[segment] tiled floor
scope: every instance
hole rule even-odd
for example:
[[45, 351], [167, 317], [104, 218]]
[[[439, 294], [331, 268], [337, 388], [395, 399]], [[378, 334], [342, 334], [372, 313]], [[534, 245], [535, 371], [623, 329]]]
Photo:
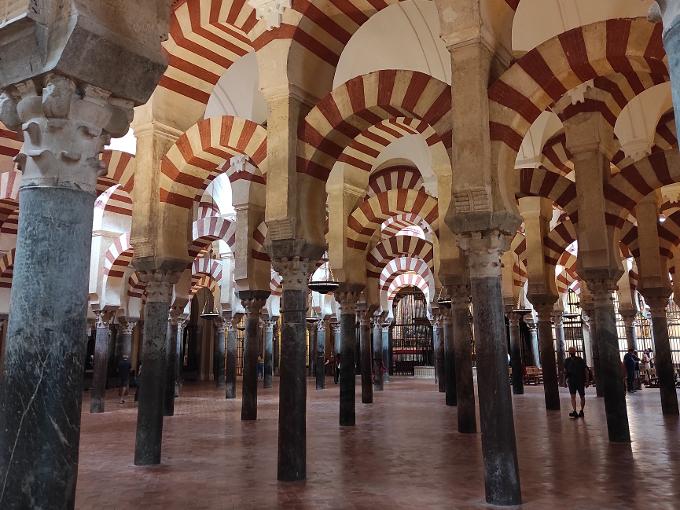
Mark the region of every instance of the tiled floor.
[[[149, 469], [132, 466], [136, 411], [132, 404], [118, 405], [115, 399], [107, 401], [108, 412], [98, 415], [83, 414], [77, 508], [91, 510], [122, 509], [264, 509], [283, 508], [306, 509], [460, 509], [485, 508], [480, 436], [457, 434], [455, 408], [447, 408], [431, 380], [393, 379], [372, 405], [362, 405], [357, 394], [357, 426], [351, 429], [337, 426], [338, 388], [332, 384], [324, 392], [308, 387], [308, 481], [297, 483], [276, 482], [277, 424], [277, 390], [260, 390], [258, 422], [240, 422], [240, 400], [226, 401], [213, 386], [187, 386], [177, 405], [177, 415], [165, 420], [163, 465]], [[545, 412], [541, 387], [514, 398], [517, 437], [524, 505], [528, 509], [680, 509], [680, 420], [661, 418], [658, 390], [644, 390], [627, 398], [633, 444], [611, 444], [606, 440], [604, 402], [590, 394], [585, 420], [572, 421], [567, 417], [568, 395], [563, 393], [563, 413]], [[87, 393], [83, 408], [89, 409]]]

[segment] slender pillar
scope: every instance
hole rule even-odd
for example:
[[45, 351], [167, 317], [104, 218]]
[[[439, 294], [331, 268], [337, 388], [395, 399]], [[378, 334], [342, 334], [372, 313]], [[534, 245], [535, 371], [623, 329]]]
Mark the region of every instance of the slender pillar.
[[340, 407], [339, 422], [341, 426], [355, 426], [355, 356], [356, 334], [356, 304], [359, 300], [360, 288], [350, 288], [335, 292], [335, 298], [341, 309], [341, 324], [340, 328], [341, 346], [340, 379]]
[[225, 323], [226, 331], [226, 340], [227, 342], [225, 378], [225, 399], [232, 399], [236, 398], [236, 388], [237, 356], [237, 338], [235, 326], [234, 327], [235, 320], [232, 321], [231, 312], [227, 312], [223, 314], [223, 319]]
[[524, 321], [527, 325], [530, 334], [531, 352], [532, 361], [534, 365], [539, 368], [541, 367], [537, 325], [536, 321], [531, 317]]
[[447, 362], [445, 355], [446, 349], [445, 344], [446, 340], [446, 336], [443, 316], [445, 312], [440, 312], [438, 319], [433, 327], [433, 335], [435, 327], [437, 330], [437, 336], [438, 342], [436, 351], [435, 362], [437, 367], [438, 379], [438, 390], [441, 394], [446, 392]]
[[280, 367], [280, 347], [279, 334], [278, 317], [274, 317], [273, 332], [273, 371], [274, 375], [279, 375]]
[[273, 341], [275, 320], [273, 318], [269, 318], [264, 321], [264, 373], [263, 388], [271, 388], [273, 385]]
[[524, 368], [522, 358], [522, 354], [520, 332], [520, 322], [522, 314], [511, 310], [508, 313], [510, 344], [510, 349], [512, 372], [512, 388], [513, 394], [524, 394], [523, 376]]
[[[637, 340], [636, 336], [635, 323], [636, 314], [635, 310], [620, 310], [621, 315], [625, 326], [625, 331], [627, 344], [627, 348], [637, 350]], [[665, 306], [664, 308], [664, 314], [665, 312]]]
[[279, 481], [289, 481], [304, 480], [306, 476], [306, 389], [305, 360], [306, 356], [305, 321], [308, 276], [316, 268], [313, 260], [296, 258], [280, 260], [273, 259], [273, 266], [282, 278], [282, 287], [281, 308], [282, 312], [281, 337], [281, 359], [279, 393], [278, 456], [277, 475]]
[[433, 306], [433, 317], [430, 321], [432, 334], [433, 356], [433, 360], [435, 380], [435, 383], [438, 387], [440, 379], [443, 381], [443, 374], [440, 374], [440, 365], [438, 361], [440, 339], [439, 335], [440, 331], [439, 324], [441, 320], [441, 316], [439, 310]]
[[666, 309], [668, 302], [668, 295], [664, 296], [657, 296], [652, 297], [644, 296], [651, 309], [655, 357], [654, 357], [656, 373], [659, 379], [660, 394], [663, 414], [669, 416], [678, 415], [678, 403], [675, 385], [674, 372], [668, 330], [667, 314]]
[[138, 405], [138, 411], [134, 465], [148, 465], [159, 464], [161, 460], [164, 398], [166, 383], [166, 358], [168, 317], [174, 282], [178, 279], [180, 273], [169, 273], [161, 271], [141, 271], [141, 266], [138, 270], [141, 280], [146, 282], [147, 300], [144, 309], [144, 324], [141, 372]]
[[383, 377], [383, 383], [389, 382], [390, 375], [389, 373], [390, 361], [391, 330], [390, 326], [391, 322], [388, 318], [382, 325], [381, 329], [382, 339], [382, 353], [384, 370]]
[[7, 325], [7, 316], [0, 316], [0, 386], [2, 383], [5, 352]]
[[175, 371], [176, 369], [175, 388], [175, 395], [179, 398], [183, 379], [182, 373], [183, 369], [183, 349], [184, 333], [188, 320], [183, 317], [179, 317], [177, 325], [177, 335], [176, 350], [177, 354]]
[[313, 320], [311, 316], [306, 318], [307, 322], [307, 330], [308, 334], [307, 337], [308, 341], [307, 354], [307, 375], [311, 376], [313, 372], [314, 362], [316, 348], [316, 344], [317, 326], [318, 320], [315, 316]]
[[556, 359], [558, 382], [560, 386], [565, 386], [564, 361], [565, 363], [565, 339], [563, 323], [563, 313], [560, 311], [553, 311], [553, 319], [555, 334], [555, 348], [557, 357]]
[[105, 399], [108, 368], [110, 352], [109, 346], [110, 334], [110, 314], [102, 311], [96, 311], [96, 330], [94, 360], [93, 380], [92, 385], [91, 392], [90, 413], [103, 413], [105, 406]]
[[583, 320], [583, 325], [587, 327], [587, 334], [584, 334], [584, 342], [587, 336], [588, 343], [584, 345], [586, 352], [590, 349], [590, 356], [593, 381], [596, 385], [596, 397], [604, 397], [603, 385], [600, 381], [600, 362], [598, 344], [598, 335], [596, 325], [594, 307], [592, 300], [592, 296], [589, 295], [586, 301], [582, 299], [582, 308], [585, 313]]
[[163, 416], [174, 416], [177, 373], [177, 363], [178, 321], [179, 311], [173, 307], [170, 311], [168, 320], [166, 342], [167, 340], [166, 351], [166, 380], [164, 397]]
[[545, 301], [536, 300], [534, 304], [538, 317], [538, 333], [543, 380], [546, 410], [560, 410], [560, 401], [555, 354], [552, 325], [551, 321], [553, 302], [549, 300]]
[[225, 325], [221, 317], [213, 320], [214, 333], [213, 358], [213, 375], [215, 384], [218, 389], [225, 386], [226, 379], [225, 364]]
[[463, 433], [477, 433], [475, 396], [472, 365], [472, 341], [469, 316], [470, 294], [470, 288], [466, 285], [454, 285], [450, 287], [451, 297], [451, 317], [455, 364], [457, 416], [458, 432]]
[[665, 49], [669, 59], [669, 67], [671, 79], [673, 98], [673, 102], [676, 109], [680, 112], [680, 3], [676, 0], [657, 0], [656, 4], [652, 3], [653, 12], [652, 21], [657, 21], [662, 17], [663, 25], [663, 41]]
[[[501, 287], [501, 255], [507, 244], [502, 234], [491, 232], [479, 237], [463, 237], [459, 241], [468, 261], [471, 293], [474, 310], [474, 326], [478, 373], [478, 386], [480, 398], [480, 415], [482, 438], [482, 448], [485, 472], [485, 489], [487, 503], [499, 505], [516, 505], [521, 503], [521, 493], [510, 387], [508, 380], [506, 342], [500, 340], [505, 338], [505, 325]], [[452, 294], [453, 306], [459, 309], [462, 296]], [[460, 324], [459, 319], [455, 313], [454, 320]]]
[[326, 321], [320, 320], [317, 324], [316, 342], [317, 348], [316, 347], [317, 357], [315, 368], [316, 370], [316, 390], [325, 389], [325, 350], [326, 328]]
[[361, 355], [360, 359], [361, 367], [362, 399], [362, 403], [373, 403], [372, 365], [372, 361], [371, 342], [372, 338], [371, 331], [371, 316], [369, 311], [363, 311], [360, 315], [360, 345]]
[[373, 353], [374, 391], [384, 391], [383, 376], [384, 369], [383, 358], [383, 353], [381, 319], [382, 316], [374, 316], [372, 323]]
[[118, 339], [120, 348], [120, 357], [128, 356], [128, 359], [131, 359], [132, 349], [132, 340], [134, 329], [136, 325], [136, 321], [128, 318], [121, 322], [119, 329], [119, 335]]
[[[458, 402], [457, 397], [457, 378], [456, 371], [455, 348], [453, 329], [453, 321], [451, 315], [451, 308], [442, 311], [442, 326], [441, 330], [442, 334], [442, 342], [444, 350], [443, 356], [444, 362], [443, 373], [444, 371], [444, 386], [446, 402], [446, 406], [457, 406]], [[474, 389], [473, 391], [473, 403], [474, 401]]]
[[[108, 92], [86, 85], [78, 87], [69, 79], [53, 73], [0, 91], [0, 120], [10, 129], [24, 129], [24, 145], [18, 158], [23, 174], [20, 188], [19, 219], [3, 373], [0, 393], [0, 508], [73, 508], [77, 476], [84, 361], [86, 353], [85, 337], [90, 255], [96, 178], [100, 168], [96, 161], [110, 135], [105, 130], [115, 110], [108, 101]], [[3, 63], [5, 69], [13, 67], [6, 54]], [[26, 54], [24, 59], [39, 64], [38, 60]], [[58, 68], [56, 60], [49, 63]]]
[[593, 320], [595, 324], [596, 338], [593, 347], [597, 346], [600, 362], [600, 370], [598, 374], [598, 385], [602, 384], [604, 395], [609, 440], [613, 442], [630, 442], [630, 437], [624, 387], [615, 318], [614, 298], [612, 294], [616, 287], [616, 280], [598, 280], [592, 279], [587, 281], [587, 285], [592, 295], [594, 312]]
[[259, 353], [259, 328], [261, 311], [264, 306], [270, 291], [254, 291], [239, 291], [239, 297], [246, 312], [246, 325], [243, 354], [242, 400], [241, 421], [257, 420], [257, 361]]

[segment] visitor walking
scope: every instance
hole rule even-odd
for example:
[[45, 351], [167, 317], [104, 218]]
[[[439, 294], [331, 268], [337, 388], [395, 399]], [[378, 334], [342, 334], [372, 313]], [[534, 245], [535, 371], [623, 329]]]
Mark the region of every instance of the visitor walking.
[[[564, 363], [564, 371], [570, 394], [572, 407], [572, 412], [568, 415], [573, 418], [584, 418], [585, 396], [585, 386], [590, 383], [587, 379], [588, 372], [588, 368], [583, 358], [576, 355], [576, 350], [573, 346], [569, 348], [569, 356]], [[577, 392], [580, 396], [580, 411], [576, 412], [576, 396]]]
[[626, 371], [627, 387], [629, 393], [632, 393], [636, 391], [635, 384], [635, 370], [636, 364], [640, 361], [634, 349], [630, 347], [623, 359], [623, 363]]
[[129, 382], [130, 376], [131, 364], [127, 355], [124, 355], [118, 364], [119, 388], [119, 392], [120, 404], [125, 404], [125, 398], [129, 393]]
[[649, 349], [644, 349], [641, 361], [642, 366], [641, 375], [644, 384], [649, 385], [651, 378], [651, 361], [649, 353]]

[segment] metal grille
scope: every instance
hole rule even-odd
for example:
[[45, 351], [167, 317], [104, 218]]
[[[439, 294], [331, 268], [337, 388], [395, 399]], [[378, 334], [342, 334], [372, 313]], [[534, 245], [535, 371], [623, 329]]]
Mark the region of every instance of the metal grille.
[[413, 288], [408, 288], [401, 291], [395, 300], [394, 309], [395, 322], [392, 328], [392, 345], [393, 369], [394, 375], [414, 375], [414, 366], [432, 366], [434, 358], [432, 336], [432, 327], [427, 317], [427, 305], [424, 295], [420, 290]]
[[673, 363], [677, 368], [680, 364], [680, 309], [672, 298], [672, 295], [667, 310], [668, 328], [671, 352]]
[[572, 347], [576, 349], [578, 355], [588, 362], [586, 354], [583, 335], [582, 310], [580, 304], [580, 300], [577, 294], [572, 289], [568, 289], [568, 298], [565, 311], [563, 315], [563, 326], [565, 342], [565, 351]]
[[236, 358], [236, 371], [237, 375], [242, 376], [243, 374], [243, 356], [245, 333], [246, 320], [245, 315], [242, 315], [236, 327], [236, 340], [237, 338], [236, 347], [237, 351]]

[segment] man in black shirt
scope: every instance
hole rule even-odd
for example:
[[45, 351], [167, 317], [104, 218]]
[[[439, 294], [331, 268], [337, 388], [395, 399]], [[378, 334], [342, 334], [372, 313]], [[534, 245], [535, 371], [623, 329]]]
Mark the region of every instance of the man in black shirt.
[[[580, 357], [576, 355], [576, 350], [573, 346], [569, 348], [569, 358], [566, 359], [564, 365], [565, 373], [571, 397], [573, 411], [568, 415], [573, 418], [584, 418], [585, 396], [585, 387], [587, 383], [588, 368], [584, 360]], [[580, 396], [580, 412], [576, 412], [576, 393], [578, 392]]]

